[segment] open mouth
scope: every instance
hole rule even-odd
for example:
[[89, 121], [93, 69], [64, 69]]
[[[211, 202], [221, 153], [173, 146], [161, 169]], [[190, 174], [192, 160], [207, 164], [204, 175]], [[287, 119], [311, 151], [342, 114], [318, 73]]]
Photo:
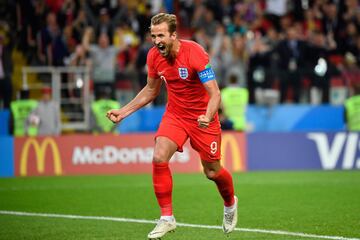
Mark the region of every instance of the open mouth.
[[160, 45], [157, 45], [157, 49], [158, 48], [160, 52], [164, 52], [166, 50], [166, 46], [162, 44], [158, 44]]

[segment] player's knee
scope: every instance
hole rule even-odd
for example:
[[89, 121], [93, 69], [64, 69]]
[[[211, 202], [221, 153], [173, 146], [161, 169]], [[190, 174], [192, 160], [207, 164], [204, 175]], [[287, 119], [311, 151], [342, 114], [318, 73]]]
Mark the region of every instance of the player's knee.
[[204, 172], [206, 176], [209, 180], [214, 180], [217, 174], [218, 173], [214, 170], [210, 169], [204, 169]]
[[162, 163], [167, 161], [165, 154], [161, 154], [161, 152], [156, 152], [155, 154], [154, 152], [153, 158], [153, 162], [156, 163]]

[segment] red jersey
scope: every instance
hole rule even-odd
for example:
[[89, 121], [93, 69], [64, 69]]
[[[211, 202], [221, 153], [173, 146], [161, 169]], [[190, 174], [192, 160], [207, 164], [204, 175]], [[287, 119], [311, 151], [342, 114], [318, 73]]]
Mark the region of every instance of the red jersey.
[[[180, 118], [197, 119], [199, 115], [206, 113], [206, 110], [209, 99], [208, 93], [199, 78], [198, 73], [203, 71], [209, 63], [209, 56], [200, 45], [193, 41], [179, 40], [181, 44], [179, 51], [173, 64], [170, 64], [159, 52], [156, 47], [151, 48], [147, 56], [148, 76], [156, 79], [160, 78], [165, 82], [168, 94], [168, 101], [166, 111]], [[217, 119], [217, 113], [214, 118]]]

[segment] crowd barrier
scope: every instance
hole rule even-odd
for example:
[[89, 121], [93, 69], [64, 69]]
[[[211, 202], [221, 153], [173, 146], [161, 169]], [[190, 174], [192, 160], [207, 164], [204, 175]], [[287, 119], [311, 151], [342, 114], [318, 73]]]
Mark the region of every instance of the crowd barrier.
[[[344, 110], [342, 106], [322, 105], [315, 106], [307, 105], [288, 105], [277, 105], [270, 107], [252, 105], [248, 106], [246, 116], [249, 127], [249, 131], [254, 132], [283, 132], [306, 131], [341, 131], [345, 130], [344, 116]], [[165, 106], [153, 106], [155, 107], [144, 108], [134, 113], [122, 121], [122, 123], [118, 125], [118, 132], [123, 133], [132, 133], [153, 132], [157, 130], [163, 114], [165, 110]], [[9, 125], [9, 111], [0, 111], [0, 136], [9, 135], [7, 126]]]
[[[144, 133], [142, 134], [101, 135], [74, 135], [54, 137], [40, 137], [34, 138], [22, 137], [18, 138], [6, 137], [0, 137], [0, 143], [2, 156], [0, 160], [0, 177], [6, 177], [14, 176], [19, 177], [27, 176], [56, 175], [126, 174], [145, 173], [151, 173], [152, 169], [151, 165], [154, 142], [154, 133]], [[233, 172], [264, 170], [329, 170], [340, 169], [345, 170], [360, 169], [360, 133], [333, 132], [281, 133], [252, 133], [248, 134], [231, 131], [224, 131], [222, 135], [222, 144], [221, 148], [223, 164]], [[199, 156], [186, 142], [183, 153], [176, 153], [171, 161], [171, 169], [177, 173], [202, 172]]]
[[[306, 131], [342, 131], [345, 129], [344, 116], [344, 109], [342, 106], [322, 105], [315, 106], [309, 105], [285, 105], [276, 105], [271, 107], [252, 105], [248, 106], [246, 114], [246, 118], [249, 126], [249, 130], [253, 132], [283, 132]], [[162, 115], [165, 111], [165, 107], [154, 107], [152, 108], [146, 108], [136, 112], [123, 121], [121, 125], [119, 125], [119, 131], [123, 133], [136, 132], [144, 132], [155, 131], [159, 125]]]

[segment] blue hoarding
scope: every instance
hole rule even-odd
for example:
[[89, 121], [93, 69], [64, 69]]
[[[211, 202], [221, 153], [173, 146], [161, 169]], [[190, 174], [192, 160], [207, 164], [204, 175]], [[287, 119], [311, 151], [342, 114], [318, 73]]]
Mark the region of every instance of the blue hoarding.
[[14, 150], [13, 137], [0, 137], [0, 151], [1, 155], [0, 160], [0, 177], [9, 177], [14, 176], [14, 156], [13, 158]]
[[345, 127], [344, 119], [343, 118], [344, 110], [342, 106], [322, 105], [315, 106], [309, 105], [294, 105], [286, 104], [284, 105], [278, 105], [271, 107], [252, 105], [247, 108], [247, 121], [252, 127], [252, 131], [259, 132], [284, 132], [307, 131], [344, 131]]
[[0, 136], [8, 136], [10, 135], [9, 131], [10, 111], [6, 109], [2, 109], [4, 110], [0, 110]]
[[360, 169], [360, 133], [334, 132], [336, 133], [316, 132], [309, 132], [305, 133], [252, 133], [247, 135], [247, 160], [248, 170], [291, 170], [322, 169], [326, 170], [339, 169]]

